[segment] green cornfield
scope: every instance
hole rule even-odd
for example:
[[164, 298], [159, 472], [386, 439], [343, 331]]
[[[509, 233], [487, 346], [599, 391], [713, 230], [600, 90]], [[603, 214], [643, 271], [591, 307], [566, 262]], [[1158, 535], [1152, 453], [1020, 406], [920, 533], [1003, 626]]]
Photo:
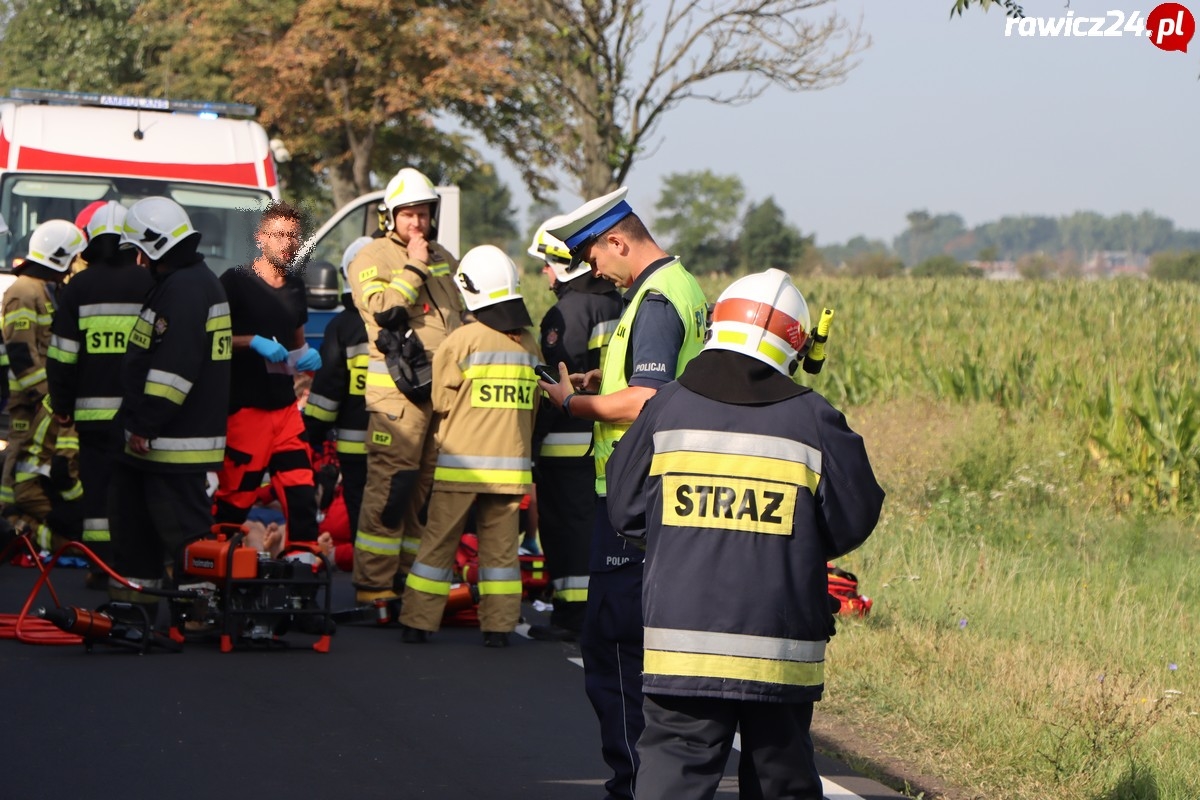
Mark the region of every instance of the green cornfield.
[[[840, 561], [875, 603], [868, 617], [841, 620], [828, 654], [826, 695], [814, 722], [819, 741], [913, 797], [996, 798], [1026, 800], [1190, 800], [1200, 798], [1200, 513], [1200, 338], [1192, 331], [1200, 318], [1200, 286], [1131, 280], [1002, 283], [970, 279], [873, 279], [798, 278], [815, 319], [823, 305], [835, 310], [825, 368], [802, 379], [844, 411], [852, 427], [862, 434], [887, 498], [878, 530], [864, 546]], [[536, 285], [527, 295], [536, 320], [552, 300]], [[711, 302], [725, 282], [702, 279]], [[903, 783], [907, 775], [934, 776], [933, 784]]]

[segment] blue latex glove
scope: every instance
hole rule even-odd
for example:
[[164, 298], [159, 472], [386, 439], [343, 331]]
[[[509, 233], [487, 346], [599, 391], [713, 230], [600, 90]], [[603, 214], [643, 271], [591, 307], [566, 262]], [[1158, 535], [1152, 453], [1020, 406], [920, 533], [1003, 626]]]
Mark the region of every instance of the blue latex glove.
[[320, 369], [322, 365], [322, 360], [318, 350], [310, 348], [296, 363], [296, 367], [297, 371], [308, 372], [314, 372]]
[[270, 362], [275, 363], [283, 362], [287, 359], [288, 353], [287, 349], [281, 344], [276, 341], [255, 334], [250, 343], [250, 348]]

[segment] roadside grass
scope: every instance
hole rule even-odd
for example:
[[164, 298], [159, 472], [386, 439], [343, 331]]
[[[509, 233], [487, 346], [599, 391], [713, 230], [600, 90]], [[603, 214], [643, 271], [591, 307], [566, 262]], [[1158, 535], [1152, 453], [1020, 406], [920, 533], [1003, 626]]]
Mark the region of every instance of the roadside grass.
[[1163, 517], [1115, 516], [1104, 499], [1106, 488], [1071, 451], [1066, 427], [1009, 417], [988, 404], [955, 406], [899, 401], [850, 410], [850, 422], [864, 437], [881, 482], [889, 492], [882, 524], [864, 547], [837, 563], [860, 577], [860, 589], [876, 601], [870, 618], [842, 621], [830, 647], [826, 698], [818, 711], [878, 728], [885, 754], [989, 798], [1063, 800], [1195, 800], [1200, 794], [1200, 632], [1200, 540], [1193, 525]]

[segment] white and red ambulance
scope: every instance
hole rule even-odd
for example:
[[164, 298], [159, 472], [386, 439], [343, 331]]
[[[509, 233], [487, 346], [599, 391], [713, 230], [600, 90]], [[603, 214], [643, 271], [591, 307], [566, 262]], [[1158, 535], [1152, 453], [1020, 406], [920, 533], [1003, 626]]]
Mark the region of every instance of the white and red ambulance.
[[36, 90], [13, 89], [10, 97], [0, 98], [0, 215], [9, 231], [0, 233], [0, 271], [7, 271], [25, 255], [29, 236], [40, 222], [57, 218], [71, 220], [93, 200], [118, 200], [128, 205], [145, 196], [167, 196], [181, 203], [202, 235], [201, 249], [212, 268], [218, 272], [253, 258], [253, 230], [263, 205], [280, 196], [274, 158], [266, 131], [252, 119], [256, 110], [252, 106]]

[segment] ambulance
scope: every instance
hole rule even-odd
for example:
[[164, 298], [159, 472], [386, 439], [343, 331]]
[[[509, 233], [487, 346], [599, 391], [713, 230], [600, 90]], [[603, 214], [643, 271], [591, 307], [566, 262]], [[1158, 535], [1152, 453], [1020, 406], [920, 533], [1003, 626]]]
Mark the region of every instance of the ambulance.
[[127, 206], [146, 196], [169, 196], [185, 208], [202, 237], [201, 250], [209, 265], [218, 273], [254, 257], [253, 231], [261, 208], [280, 195], [275, 163], [267, 133], [253, 118], [256, 112], [253, 106], [39, 90], [12, 89], [9, 97], [0, 99], [0, 220], [0, 272], [7, 272], [26, 255], [30, 234], [41, 222], [57, 218], [73, 220], [84, 207], [97, 200], [118, 200]]

